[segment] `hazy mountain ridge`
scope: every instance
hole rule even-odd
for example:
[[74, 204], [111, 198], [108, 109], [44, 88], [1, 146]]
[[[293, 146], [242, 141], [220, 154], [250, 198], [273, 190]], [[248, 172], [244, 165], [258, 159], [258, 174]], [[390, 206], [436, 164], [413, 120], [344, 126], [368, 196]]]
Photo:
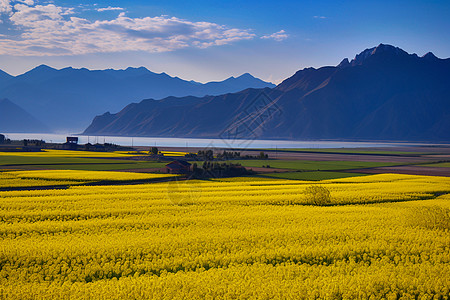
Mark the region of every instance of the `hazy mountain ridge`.
[[[282, 114], [268, 121], [262, 129], [260, 138], [394, 140], [429, 141], [450, 141], [450, 84], [450, 59], [440, 59], [429, 53], [421, 57], [408, 53], [397, 47], [380, 44], [379, 46], [364, 50], [352, 60], [344, 59], [337, 67], [307, 68], [299, 71], [276, 87], [265, 91], [281, 110]], [[242, 111], [261, 91], [250, 89], [241, 92], [213, 97], [193, 98], [169, 98], [161, 100], [157, 103], [153, 100], [145, 100], [138, 104], [129, 105], [117, 114], [98, 116], [86, 130], [85, 134], [112, 135], [194, 137], [218, 138], [222, 133]]]
[[80, 129], [86, 127], [95, 115], [107, 111], [117, 111], [131, 102], [146, 98], [160, 99], [169, 96], [186, 96], [191, 95], [198, 96], [222, 94], [228, 92], [236, 92], [249, 87], [259, 88], [268, 86], [272, 87], [276, 86], [247, 74], [235, 78], [231, 77], [221, 82], [213, 82], [204, 84], [192, 81], [188, 81], [162, 73], [160, 74], [154, 73], [143, 67], [137, 68], [128, 68], [124, 70], [100, 70], [76, 69], [69, 67], [58, 70], [45, 65], [41, 65], [21, 75], [15, 76], [0, 72], [0, 96], [10, 99], [24, 108], [37, 118], [44, 120], [51, 129]]
[[0, 132], [33, 132], [37, 133], [46, 132], [49, 130], [41, 121], [36, 119], [22, 108], [14, 103], [7, 99], [0, 99]]

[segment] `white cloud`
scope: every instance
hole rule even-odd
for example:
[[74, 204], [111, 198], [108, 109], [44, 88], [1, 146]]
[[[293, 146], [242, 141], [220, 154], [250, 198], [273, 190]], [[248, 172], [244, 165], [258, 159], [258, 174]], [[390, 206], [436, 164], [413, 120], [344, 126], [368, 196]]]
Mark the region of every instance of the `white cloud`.
[[118, 7], [113, 7], [109, 6], [105, 8], [101, 8], [95, 9], [100, 12], [107, 11], [123, 10], [124, 10], [124, 8]]
[[9, 0], [0, 0], [0, 14], [6, 14], [8, 15], [12, 13], [12, 6]]
[[325, 19], [328, 17], [322, 16], [313, 16], [313, 18], [320, 19]]
[[16, 2], [18, 2], [23, 3], [29, 5], [29, 6], [34, 5], [34, 1], [32, 0], [16, 0]]
[[0, 0], [0, 15], [6, 14], [7, 15], [11, 15], [13, 11], [14, 4], [21, 3], [31, 6], [32, 5], [34, 5], [34, 0], [13, 0], [15, 1], [9, 0]]
[[68, 15], [75, 14], [75, 8], [65, 8], [63, 12], [62, 11], [61, 15]]
[[248, 30], [232, 28], [209, 22], [197, 22], [166, 16], [135, 18], [126, 17], [122, 11], [114, 20], [90, 20], [72, 15], [75, 9], [61, 7], [53, 4], [39, 5], [25, 5], [32, 2], [28, 0], [17, 2], [12, 6], [10, 1], [0, 0], [0, 13], [7, 16], [15, 32], [20, 32], [14, 36], [0, 35], [0, 54], [6, 54], [20, 56], [78, 55], [91, 53], [133, 51], [158, 52], [172, 51], [178, 49], [190, 47], [206, 48], [215, 45], [223, 45], [242, 40], [254, 39], [255, 35]]
[[290, 35], [286, 34], [285, 30], [281, 30], [279, 31], [269, 35], [262, 36], [259, 38], [264, 39], [272, 39], [276, 41], [282, 41], [288, 38], [288, 36]]

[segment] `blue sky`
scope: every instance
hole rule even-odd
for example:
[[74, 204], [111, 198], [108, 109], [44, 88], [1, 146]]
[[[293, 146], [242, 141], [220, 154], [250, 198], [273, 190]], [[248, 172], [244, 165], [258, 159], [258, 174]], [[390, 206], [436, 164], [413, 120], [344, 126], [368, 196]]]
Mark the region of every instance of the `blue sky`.
[[38, 1], [34, 0], [0, 0], [0, 69], [14, 75], [22, 73], [40, 64], [47, 64], [56, 68], [71, 66], [94, 69], [123, 68], [130, 66], [144, 66], [155, 72], [163, 72], [186, 79], [201, 81], [221, 80], [247, 72], [263, 79], [278, 83], [302, 68], [312, 66], [336, 65], [345, 57], [353, 58], [356, 54], [367, 48], [386, 43], [400, 47], [408, 52], [422, 55], [429, 51], [442, 58], [450, 57], [450, 1], [263, 1], [202, 1], [127, 1], [123, 0], [82, 2], [71, 0]]

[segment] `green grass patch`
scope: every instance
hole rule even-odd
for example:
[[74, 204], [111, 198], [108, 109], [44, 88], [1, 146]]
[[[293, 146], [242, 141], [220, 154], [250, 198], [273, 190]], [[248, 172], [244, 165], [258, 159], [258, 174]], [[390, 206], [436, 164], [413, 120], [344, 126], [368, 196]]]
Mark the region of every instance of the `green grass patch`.
[[345, 148], [325, 148], [321, 149], [313, 148], [315, 149], [295, 148], [283, 148], [281, 149], [269, 148], [260, 150], [267, 150], [285, 152], [304, 152], [327, 153], [350, 154], [364, 154], [387, 155], [406, 155], [404, 156], [412, 155], [414, 156], [428, 154], [423, 152], [403, 151], [376, 150], [369, 150], [359, 149], [349, 148], [351, 149]]
[[371, 162], [349, 161], [319, 161], [297, 160], [235, 160], [237, 161], [230, 161], [234, 163], [239, 163], [243, 166], [251, 168], [252, 167], [260, 167], [268, 165], [272, 168], [289, 169], [295, 170], [310, 171], [316, 170], [317, 171], [328, 171], [343, 170], [352, 169], [369, 168], [387, 166], [391, 166], [398, 165], [398, 163]]
[[428, 164], [421, 165], [419, 166], [432, 167], [443, 167], [450, 168], [450, 162], [442, 162], [444, 163], [440, 163]]
[[273, 173], [265, 174], [262, 176], [280, 179], [304, 180], [309, 180], [313, 181], [330, 179], [334, 179], [350, 177], [362, 176], [366, 176], [367, 174], [356, 173], [340, 172], [318, 171], [314, 171], [310, 172], [295, 172], [277, 173]]

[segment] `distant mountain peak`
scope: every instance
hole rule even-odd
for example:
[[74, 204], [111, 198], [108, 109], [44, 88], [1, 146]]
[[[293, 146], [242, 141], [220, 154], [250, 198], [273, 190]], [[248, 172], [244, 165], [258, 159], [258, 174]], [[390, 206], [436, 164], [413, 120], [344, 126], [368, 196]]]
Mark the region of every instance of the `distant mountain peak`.
[[19, 77], [23, 77], [36, 76], [40, 78], [44, 77], [50, 74], [53, 75], [58, 72], [58, 70], [44, 64], [42, 64], [28, 71], [23, 74], [18, 76]]
[[248, 78], [256, 78], [249, 73], [245, 73], [241, 75], [236, 78], [243, 78], [241, 79]]
[[350, 64], [350, 63], [348, 58], [344, 58], [338, 65], [337, 67], [340, 68], [344, 68], [351, 65]]
[[380, 43], [372, 52], [372, 55], [381, 53], [386, 52], [396, 54], [396, 55], [401, 54], [406, 54], [408, 53], [398, 47], [393, 46], [388, 44], [384, 44]]
[[371, 57], [382, 55], [397, 56], [408, 56], [409, 54], [400, 48], [388, 44], [384, 44], [380, 43], [378, 46], [366, 49], [360, 53], [356, 55], [354, 59], [349, 63], [352, 65], [360, 65], [364, 63], [365, 61]]
[[40, 65], [32, 69], [31, 71], [36, 70], [44, 71], [45, 70], [57, 70], [47, 65], [43, 64]]
[[148, 73], [152, 71], [150, 71], [146, 68], [142, 66], [138, 67], [128, 67], [124, 70], [126, 71], [130, 71], [142, 73]]
[[430, 61], [438, 60], [439, 58], [435, 56], [432, 52], [430, 52], [426, 53], [426, 54], [422, 56], [422, 58]]
[[148, 69], [142, 66], [138, 67], [127, 67], [126, 70], [148, 70]]
[[[232, 76], [231, 76], [224, 80], [223, 82], [232, 83], [230, 82], [241, 84], [243, 88], [249, 87], [253, 87], [251, 86], [254, 85], [256, 86], [252, 86], [257, 88], [266, 87], [275, 87], [275, 85], [270, 82], [267, 82], [255, 77], [249, 73], [244, 73], [236, 77]], [[212, 83], [220, 83], [218, 82], [209, 82]]]
[[[60, 71], [69, 71], [69, 72], [73, 71], [77, 71], [90, 72], [90, 70], [86, 68], [82, 67], [84, 68], [78, 68], [80, 69], [76, 68], [70, 67], [66, 67], [58, 70], [56, 69], [53, 70]], [[46, 70], [44, 67], [43, 70]]]
[[228, 80], [245, 79], [254, 79], [256, 78], [249, 73], [244, 73], [236, 77], [235, 76], [231, 76], [224, 80]]

